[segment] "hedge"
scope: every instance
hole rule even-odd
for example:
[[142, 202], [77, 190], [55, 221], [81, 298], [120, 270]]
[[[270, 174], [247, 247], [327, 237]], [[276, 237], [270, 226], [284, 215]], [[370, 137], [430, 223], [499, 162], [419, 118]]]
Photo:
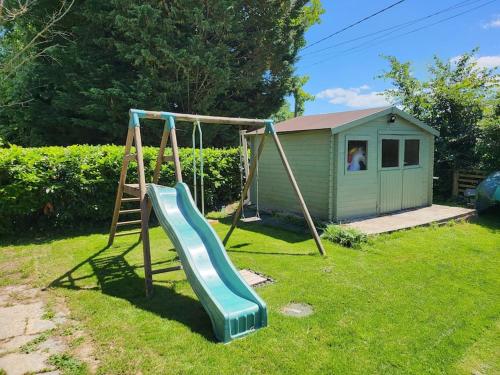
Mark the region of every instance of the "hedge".
[[[99, 146], [76, 145], [68, 147], [23, 148], [16, 146], [0, 149], [0, 233], [4, 234], [26, 229], [41, 228], [68, 228], [111, 221], [117, 185], [122, 163], [124, 147], [111, 145]], [[206, 208], [211, 209], [238, 199], [240, 186], [238, 148], [230, 149], [204, 149], [204, 174]], [[184, 180], [188, 185], [192, 185], [192, 150], [186, 148], [179, 151]], [[153, 147], [144, 147], [144, 158], [147, 181], [151, 181], [158, 149]], [[160, 184], [171, 186], [175, 183], [173, 163], [165, 163], [161, 171]], [[131, 162], [129, 168], [127, 182], [137, 182], [137, 163]]]

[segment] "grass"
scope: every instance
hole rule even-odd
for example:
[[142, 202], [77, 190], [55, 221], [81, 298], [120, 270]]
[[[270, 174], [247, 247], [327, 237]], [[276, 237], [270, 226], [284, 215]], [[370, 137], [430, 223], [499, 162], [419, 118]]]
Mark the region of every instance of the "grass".
[[84, 363], [67, 353], [61, 354], [56, 354], [49, 356], [48, 363], [53, 366], [58, 370], [64, 375], [76, 375], [85, 374], [86, 370], [86, 367]]
[[50, 332], [44, 332], [32, 340], [25, 344], [20, 347], [20, 351], [23, 353], [28, 354], [38, 349], [39, 344], [40, 344], [48, 339], [50, 335]]
[[[332, 373], [337, 374], [496, 374], [500, 372], [500, 272], [500, 219], [491, 217], [474, 222], [414, 229], [378, 237], [363, 246], [363, 251], [355, 251], [324, 241], [328, 257], [319, 256], [313, 242], [308, 236], [254, 223], [245, 224], [234, 232], [228, 244], [228, 254], [238, 268], [249, 268], [272, 277], [277, 282], [257, 289], [269, 308], [269, 327], [228, 345], [215, 343], [208, 318], [181, 271], [155, 277], [155, 295], [148, 300], [143, 295], [142, 247], [131, 237], [118, 237], [114, 245], [106, 249], [107, 235], [102, 233], [60, 238], [19, 239], [17, 244], [0, 244], [0, 284], [31, 283], [38, 286], [51, 286], [48, 293], [65, 297], [74, 317], [79, 320], [94, 344], [94, 351], [100, 361], [99, 374], [143, 373], [258, 374]], [[154, 268], [163, 268], [175, 262], [175, 252], [161, 228], [152, 228], [151, 234]], [[291, 301], [310, 304], [314, 310], [314, 315], [300, 319], [282, 316], [280, 309]], [[221, 237], [229, 229], [227, 224], [216, 224], [216, 230]]]
[[337, 243], [345, 247], [354, 248], [360, 248], [362, 244], [368, 242], [368, 236], [364, 233], [360, 231], [355, 228], [351, 228], [343, 227], [339, 225], [332, 224], [328, 224], [323, 231], [322, 238], [326, 239], [332, 242]]

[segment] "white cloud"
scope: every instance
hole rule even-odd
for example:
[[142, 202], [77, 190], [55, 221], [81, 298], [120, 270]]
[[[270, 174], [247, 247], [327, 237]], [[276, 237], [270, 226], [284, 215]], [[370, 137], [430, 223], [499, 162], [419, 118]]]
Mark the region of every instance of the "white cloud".
[[495, 15], [491, 20], [487, 22], [482, 24], [482, 27], [485, 29], [496, 28], [500, 28], [500, 15]]
[[[488, 56], [474, 57], [474, 60], [479, 68], [495, 68], [500, 67], [500, 55], [491, 55], [493, 56]], [[452, 58], [451, 57], [450, 61], [453, 65], [454, 64], [458, 61], [461, 56], [456, 56]]]
[[500, 55], [496, 55], [498, 56], [484, 56], [477, 58], [476, 63], [477, 61], [478, 66], [482, 68], [492, 68], [499, 67], [500, 65]]
[[390, 103], [385, 97], [381, 95], [383, 93], [376, 91], [367, 91], [371, 88], [366, 84], [359, 87], [353, 88], [332, 88], [324, 90], [318, 93], [316, 97], [320, 99], [324, 99], [333, 104], [341, 104], [350, 107], [358, 108], [377, 107], [390, 105]]

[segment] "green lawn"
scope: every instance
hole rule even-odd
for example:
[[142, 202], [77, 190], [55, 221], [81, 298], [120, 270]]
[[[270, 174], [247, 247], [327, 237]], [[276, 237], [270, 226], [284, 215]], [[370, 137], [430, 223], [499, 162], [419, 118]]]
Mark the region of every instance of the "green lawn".
[[[16, 245], [3, 244], [0, 248], [0, 284], [29, 283], [38, 286], [52, 285], [49, 293], [65, 296], [75, 318], [80, 321], [93, 341], [102, 374], [165, 374], [169, 373], [258, 374], [270, 373], [401, 374], [449, 373], [454, 374], [499, 374], [500, 369], [500, 219], [491, 217], [474, 222], [416, 229], [378, 237], [360, 250], [347, 249], [331, 244], [325, 244], [328, 256], [320, 257], [308, 236], [250, 223], [235, 231], [228, 245], [229, 255], [238, 268], [249, 268], [272, 277], [276, 283], [256, 289], [269, 307], [269, 326], [245, 338], [225, 345], [214, 342], [209, 320], [181, 271], [156, 277], [154, 298], [146, 299], [143, 294], [142, 247], [132, 237], [119, 237], [111, 248], [106, 249], [107, 235], [102, 233], [51, 240], [46, 238], [20, 239]], [[175, 252], [160, 227], [150, 231], [155, 268], [164, 267], [175, 260]], [[280, 308], [291, 301], [310, 303], [314, 308], [314, 315], [301, 319], [282, 316]], [[215, 230], [222, 236], [229, 226], [218, 223]]]

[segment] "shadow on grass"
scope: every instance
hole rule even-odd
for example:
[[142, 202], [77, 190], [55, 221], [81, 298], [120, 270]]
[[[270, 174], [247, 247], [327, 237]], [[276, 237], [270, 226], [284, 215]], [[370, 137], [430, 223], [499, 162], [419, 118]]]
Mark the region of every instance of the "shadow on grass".
[[486, 228], [493, 232], [500, 231], [500, 206], [496, 206], [491, 208], [471, 219], [471, 222]]
[[[261, 214], [262, 221], [246, 222], [238, 221], [237, 229], [260, 234], [264, 236], [270, 237], [290, 243], [304, 242], [312, 238], [312, 237], [307, 227], [303, 227], [292, 223], [288, 223], [282, 219], [275, 218], [270, 215]], [[230, 226], [232, 222], [232, 217], [226, 217], [218, 219], [220, 223]]]
[[299, 253], [281, 252], [259, 251], [240, 250], [239, 244], [234, 246], [231, 246], [227, 248], [226, 247], [226, 252], [231, 253], [249, 254], [262, 255], [269, 256], [267, 255], [289, 256], [315, 256], [319, 253], [317, 252]]
[[[117, 254], [113, 252], [116, 248], [105, 247], [77, 265], [54, 281], [50, 283], [49, 287], [77, 290], [88, 290], [89, 288], [79, 285], [79, 281], [96, 276], [100, 288], [90, 288], [94, 289], [100, 289], [104, 294], [123, 299], [128, 301], [136, 307], [153, 313], [163, 318], [180, 322], [209, 341], [216, 342], [212, 329], [210, 320], [199, 301], [187, 296], [178, 293], [172, 288], [155, 283], [153, 296], [148, 299], [145, 295], [145, 280], [136, 273], [136, 269], [143, 266], [132, 266], [124, 257], [140, 243], [138, 241]], [[87, 263], [91, 266], [93, 273], [82, 277], [74, 277], [75, 272]], [[155, 262], [153, 265], [158, 265], [172, 262], [173, 261]]]
[[[87, 224], [80, 227], [68, 228], [44, 228], [42, 227], [36, 230], [23, 231], [23, 235], [21, 237], [18, 232], [7, 235], [2, 235], [0, 238], [0, 246], [31, 245], [42, 244], [46, 244], [65, 239], [72, 239], [76, 237], [95, 235], [109, 235], [109, 222], [92, 225]], [[155, 223], [150, 223], [150, 229], [159, 226]]]
[[[237, 230], [242, 231], [247, 231], [293, 244], [307, 241], [313, 238], [307, 228], [298, 227], [294, 224], [288, 224], [281, 219], [277, 219], [268, 214], [261, 214], [262, 221], [250, 222], [246, 222], [238, 221]], [[310, 250], [306, 253], [294, 253], [285, 251], [281, 252], [259, 251], [248, 251], [250, 250], [241, 249], [252, 244], [249, 242], [245, 242], [233, 244], [234, 234], [230, 237], [225, 249], [229, 253], [242, 253], [262, 255], [304, 256], [314, 256], [318, 254], [317, 249], [311, 240]], [[230, 226], [232, 222], [232, 217], [219, 219], [220, 223]]]

